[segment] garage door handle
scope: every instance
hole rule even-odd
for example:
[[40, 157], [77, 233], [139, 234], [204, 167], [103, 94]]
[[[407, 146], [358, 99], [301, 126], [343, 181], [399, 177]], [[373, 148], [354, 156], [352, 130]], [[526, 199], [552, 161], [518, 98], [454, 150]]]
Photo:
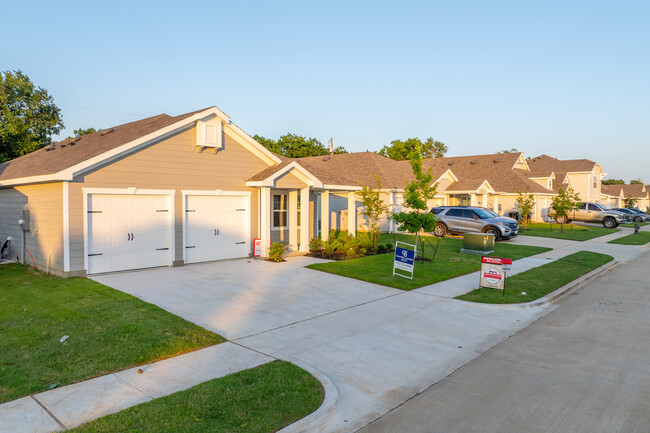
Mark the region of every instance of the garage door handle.
[[215, 229], [215, 231], [214, 235], [217, 236], [218, 236], [220, 232], [219, 229]]
[[169, 248], [158, 248], [155, 250], [160, 251], [165, 250], [169, 250]]
[[129, 232], [127, 235], [127, 240], [130, 241], [131, 240], [131, 236]]

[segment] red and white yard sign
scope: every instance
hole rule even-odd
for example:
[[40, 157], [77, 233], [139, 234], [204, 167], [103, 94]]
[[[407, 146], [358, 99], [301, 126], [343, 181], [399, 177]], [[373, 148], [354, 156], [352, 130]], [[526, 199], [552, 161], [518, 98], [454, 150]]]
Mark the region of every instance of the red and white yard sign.
[[483, 256], [481, 262], [480, 283], [479, 287], [494, 288], [492, 289], [504, 290], [504, 286], [506, 275], [506, 271], [512, 263], [512, 260], [503, 258]]

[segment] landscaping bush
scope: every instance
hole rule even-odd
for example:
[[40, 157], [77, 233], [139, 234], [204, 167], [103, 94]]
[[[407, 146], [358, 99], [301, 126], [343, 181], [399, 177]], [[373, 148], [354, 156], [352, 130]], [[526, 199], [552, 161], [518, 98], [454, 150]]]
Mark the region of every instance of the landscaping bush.
[[280, 262], [284, 261], [284, 257], [286, 252], [287, 247], [283, 244], [279, 242], [273, 242], [269, 248], [269, 260], [276, 262]]
[[387, 252], [387, 249], [385, 245], [378, 245], [377, 250], [377, 254], [382, 254]]
[[312, 252], [317, 252], [322, 250], [323, 248], [323, 243], [321, 239], [319, 238], [312, 238], [309, 245], [309, 251]]

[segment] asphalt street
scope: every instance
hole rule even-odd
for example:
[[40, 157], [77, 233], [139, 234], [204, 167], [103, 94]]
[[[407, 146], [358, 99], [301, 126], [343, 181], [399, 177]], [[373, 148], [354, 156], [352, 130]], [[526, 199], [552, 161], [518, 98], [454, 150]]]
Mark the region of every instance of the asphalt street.
[[460, 432], [645, 432], [650, 432], [650, 275], [650, 254], [646, 254], [620, 266], [560, 301], [557, 309], [491, 349], [418, 395], [361, 429], [360, 433], [401, 432], [407, 433]]

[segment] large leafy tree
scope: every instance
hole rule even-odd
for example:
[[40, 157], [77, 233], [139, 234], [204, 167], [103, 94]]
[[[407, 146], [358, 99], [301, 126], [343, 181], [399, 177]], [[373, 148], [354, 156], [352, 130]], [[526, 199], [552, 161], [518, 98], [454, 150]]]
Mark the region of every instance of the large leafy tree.
[[[254, 134], [253, 138], [269, 150], [278, 154], [291, 158], [299, 158], [304, 157], [326, 155], [330, 153], [329, 147], [324, 145], [315, 138], [308, 138], [294, 134], [288, 133], [279, 138], [278, 141]], [[347, 153], [345, 148], [339, 146], [334, 149], [334, 153]]]
[[389, 146], [385, 146], [377, 153], [383, 156], [385, 156], [394, 160], [409, 160], [413, 152], [417, 149], [423, 158], [440, 158], [444, 156], [448, 149], [445, 144], [430, 137], [423, 142], [423, 141], [418, 138], [410, 138], [406, 140], [393, 140]]
[[44, 88], [36, 87], [29, 78], [21, 70], [0, 72], [0, 163], [34, 151], [50, 143], [51, 136], [60, 132], [63, 128], [60, 110], [54, 103], [53, 99]]
[[642, 179], [638, 178], [636, 179], [630, 180], [629, 184], [631, 185], [634, 184], [642, 184], [644, 183]]
[[605, 179], [607, 180], [602, 180], [602, 184], [605, 185], [624, 185], [625, 183], [625, 181], [621, 179]]
[[428, 201], [434, 197], [436, 193], [438, 184], [433, 182], [433, 177], [431, 168], [423, 172], [422, 156], [417, 145], [410, 158], [410, 162], [415, 179], [407, 184], [405, 188], [403, 207], [409, 211], [396, 212], [391, 214], [391, 218], [398, 224], [398, 230], [405, 231], [416, 235], [416, 243], [420, 240], [420, 249], [422, 258], [424, 261], [424, 240], [422, 236], [418, 236], [420, 232], [424, 233], [433, 231], [438, 220], [434, 213], [429, 212]]

